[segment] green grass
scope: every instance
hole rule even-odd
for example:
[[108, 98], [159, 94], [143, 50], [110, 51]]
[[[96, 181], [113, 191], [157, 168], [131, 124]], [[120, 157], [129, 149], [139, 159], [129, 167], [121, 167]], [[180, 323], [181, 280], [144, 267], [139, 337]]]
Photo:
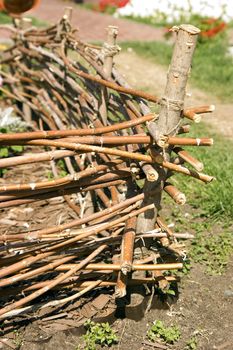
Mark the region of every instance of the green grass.
[[213, 233], [203, 234], [203, 226], [199, 224], [199, 231], [196, 225], [196, 231], [195, 238], [192, 242], [191, 248], [189, 252], [189, 255], [194, 262], [199, 263], [205, 266], [205, 272], [210, 275], [220, 275], [224, 272], [227, 265], [229, 261], [230, 257], [233, 252], [233, 246], [232, 233], [226, 230], [220, 233], [214, 234]]
[[[145, 17], [128, 15], [126, 16], [120, 16], [121, 18], [136, 22], [144, 24], [153, 26], [158, 28], [159, 27], [169, 27], [169, 23], [168, 25], [166, 16], [162, 16], [162, 13], [158, 21], [158, 18], [154, 16], [149, 16]], [[170, 26], [171, 28], [171, 25]]]
[[[224, 224], [224, 227], [229, 227], [233, 222], [233, 199], [232, 195], [233, 189], [233, 185], [231, 181], [233, 165], [233, 153], [229, 150], [233, 149], [233, 142], [217, 133], [211, 128], [203, 123], [198, 124], [193, 124], [189, 137], [210, 137], [214, 139], [214, 144], [210, 147], [184, 147], [190, 154], [199, 160], [204, 164], [204, 168], [203, 173], [216, 177], [211, 183], [206, 184], [196, 179], [180, 174], [175, 174], [170, 180], [178, 189], [186, 195], [188, 205], [191, 207], [191, 213], [194, 218], [204, 218], [207, 225], [214, 222]], [[171, 205], [171, 199], [164, 193], [164, 204], [169, 207], [171, 206], [172, 213], [178, 224], [182, 225], [187, 221], [182, 212], [182, 207]], [[186, 162], [185, 166], [192, 169]], [[184, 226], [182, 229], [186, 229]]]
[[3, 24], [8, 24], [12, 22], [11, 18], [5, 13], [0, 11], [0, 23]]
[[[233, 58], [227, 53], [228, 45], [227, 38], [223, 35], [219, 35], [218, 38], [211, 39], [202, 43], [198, 43], [194, 56], [190, 81], [195, 86], [211, 93], [225, 101], [232, 101], [233, 91]], [[126, 42], [121, 45], [123, 49], [130, 47], [138, 54], [155, 63], [167, 66], [169, 66], [172, 54], [173, 46], [165, 42]]]
[[179, 221], [179, 217], [183, 218], [182, 213], [174, 216], [176, 223], [176, 231], [181, 232], [187, 231], [194, 233], [194, 238], [190, 243], [188, 251], [188, 256], [184, 261], [184, 266], [182, 270], [176, 272], [176, 276], [183, 277], [189, 274], [192, 268], [194, 262], [203, 265], [204, 272], [208, 275], [220, 275], [224, 273], [233, 252], [232, 226], [220, 224], [214, 224], [211, 219], [205, 219], [199, 220], [191, 215], [180, 223]]
[[[44, 27], [49, 24], [48, 23], [48, 22], [41, 20], [35, 17], [29, 16], [26, 17], [29, 18], [32, 20], [32, 25], [38, 27]], [[10, 24], [12, 23], [12, 19], [7, 13], [3, 12], [0, 11], [0, 23], [3, 24]]]
[[214, 145], [210, 147], [186, 147], [187, 150], [204, 164], [204, 172], [215, 177], [217, 179], [207, 185], [195, 179], [185, 177], [184, 175], [177, 175], [173, 178], [176, 182], [174, 182], [179, 189], [186, 194], [187, 202], [194, 208], [198, 210], [198, 215], [204, 217], [213, 221], [232, 222], [233, 214], [233, 186], [231, 181], [233, 165], [233, 155], [230, 151], [233, 147], [233, 142], [230, 140], [223, 137], [215, 132], [209, 127], [202, 123], [200, 124], [193, 124], [189, 137], [212, 137], [214, 140]]
[[[171, 178], [171, 182], [179, 189], [186, 194], [188, 204], [191, 208], [174, 207], [173, 203], [171, 208], [173, 217], [176, 223], [176, 231], [181, 232], [189, 231], [194, 232], [195, 236], [191, 243], [189, 251], [189, 256], [192, 262], [200, 263], [205, 266], [205, 272], [210, 275], [223, 274], [233, 251], [232, 227], [233, 221], [233, 186], [231, 181], [233, 165], [233, 154], [229, 150], [233, 149], [233, 142], [223, 137], [215, 132], [209, 127], [202, 123], [200, 124], [193, 124], [190, 136], [213, 137], [215, 144], [211, 147], [186, 147], [189, 152], [203, 163], [205, 167], [203, 172], [215, 176], [216, 180], [211, 183], [207, 184], [202, 183], [194, 179], [186, 177], [180, 174]], [[189, 211], [189, 218], [184, 216], [185, 211]], [[165, 200], [171, 205], [170, 199], [165, 197]], [[188, 273], [190, 269], [190, 265], [188, 265]]]

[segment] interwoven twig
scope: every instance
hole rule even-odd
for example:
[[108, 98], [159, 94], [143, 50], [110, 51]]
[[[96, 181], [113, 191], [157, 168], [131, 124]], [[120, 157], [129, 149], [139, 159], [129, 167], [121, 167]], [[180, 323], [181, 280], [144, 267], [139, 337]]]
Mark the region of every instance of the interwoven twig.
[[[161, 99], [150, 94], [131, 88], [113, 66], [114, 55], [119, 51], [115, 43], [118, 30], [114, 27], [109, 28], [107, 41], [102, 48], [82, 42], [76, 35], [69, 22], [69, 16], [65, 15], [59, 23], [46, 29], [26, 28], [11, 28], [14, 45], [5, 51], [1, 60], [3, 83], [1, 89], [7, 103], [29, 123], [34, 131], [12, 134], [0, 134], [0, 146], [25, 145], [24, 155], [0, 160], [0, 167], [14, 167], [17, 174], [17, 166], [50, 161], [55, 179], [50, 180], [40, 179], [35, 181], [16, 183], [3, 183], [0, 187], [1, 208], [7, 213], [7, 208], [41, 201], [48, 206], [51, 198], [62, 196], [78, 218], [69, 222], [41, 229], [15, 232], [13, 227], [0, 234], [1, 248], [0, 287], [6, 287], [0, 313], [2, 319], [33, 310], [33, 304], [39, 309], [51, 305], [65, 304], [80, 297], [94, 288], [116, 287], [116, 297], [124, 297], [131, 285], [147, 283], [158, 283], [165, 286], [177, 278], [162, 272], [182, 268], [182, 251], [176, 240], [191, 238], [190, 234], [175, 234], [159, 216], [154, 218], [155, 225], [148, 231], [140, 231], [138, 223], [151, 214], [158, 203], [145, 203], [145, 199], [166, 193], [178, 204], [185, 204], [185, 195], [171, 183], [171, 176], [178, 172], [206, 182], [212, 181], [214, 177], [200, 173], [204, 165], [179, 146], [212, 146], [213, 139], [180, 137], [176, 134], [189, 133], [189, 126], [181, 118], [171, 132], [162, 134], [156, 139], [153, 129], [160, 117], [152, 114], [146, 102], [162, 103], [161, 108], [166, 108], [167, 119], [170, 111], [179, 113], [179, 117], [198, 122], [201, 114], [213, 111], [213, 105], [183, 109], [183, 100], [172, 99], [165, 96]], [[44, 302], [43, 298], [52, 288], [54, 292], [64, 289], [73, 289], [72, 296], [54, 301]], [[58, 178], [57, 159], [64, 159], [68, 175]], [[133, 271], [146, 271], [149, 276], [135, 279]], [[157, 263], [151, 264], [151, 253], [156, 247], [158, 254]], [[141, 190], [141, 184], [146, 181], [151, 184], [151, 192]], [[190, 164], [195, 170], [187, 168], [184, 163]], [[39, 304], [34, 299], [40, 298]]]

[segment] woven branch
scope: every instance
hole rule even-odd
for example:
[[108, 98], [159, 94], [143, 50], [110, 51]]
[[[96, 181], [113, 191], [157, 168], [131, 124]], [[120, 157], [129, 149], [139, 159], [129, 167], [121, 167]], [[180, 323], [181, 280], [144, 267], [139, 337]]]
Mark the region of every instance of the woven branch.
[[[4, 215], [8, 214], [7, 208], [22, 206], [49, 209], [54, 200], [63, 200], [64, 213], [70, 209], [75, 219], [38, 229], [35, 225], [30, 230], [9, 228], [7, 232], [3, 229], [0, 234], [0, 252], [1, 256], [0, 285], [6, 287], [0, 314], [1, 319], [53, 305], [63, 305], [82, 296], [94, 289], [100, 291], [107, 286], [115, 289], [115, 297], [122, 297], [128, 292], [131, 285], [147, 283], [166, 287], [168, 282], [176, 280], [170, 270], [182, 268], [182, 249], [176, 240], [193, 238], [189, 233], [179, 234], [173, 232], [158, 215], [162, 193], [167, 193], [177, 204], [185, 205], [185, 195], [171, 183], [171, 176], [178, 172], [205, 182], [211, 182], [214, 177], [200, 173], [204, 165], [185, 150], [185, 146], [212, 146], [214, 140], [207, 138], [189, 138], [176, 135], [190, 132], [190, 125], [185, 125], [185, 120], [198, 121], [201, 113], [213, 112], [214, 106], [184, 108], [183, 91], [187, 78], [187, 74], [181, 74], [182, 84], [181, 92], [172, 96], [157, 97], [130, 87], [113, 65], [114, 56], [119, 50], [116, 44], [118, 28], [110, 27], [103, 47], [88, 44], [81, 41], [69, 23], [70, 9], [58, 24], [45, 29], [6, 26], [12, 33], [13, 45], [4, 52], [1, 59], [3, 84], [0, 88], [7, 104], [30, 125], [32, 131], [18, 133], [0, 134], [0, 146], [24, 145], [24, 154], [0, 160], [0, 168], [11, 167], [16, 177], [21, 166], [32, 171], [33, 181], [18, 180], [13, 182], [4, 179], [0, 187], [0, 207]], [[56, 293], [67, 288], [74, 292], [70, 297], [55, 300], [43, 301], [44, 295], [53, 300], [50, 290]], [[38, 166], [47, 169], [50, 165], [54, 178], [49, 180], [45, 175], [37, 175]], [[180, 26], [178, 37], [196, 36], [188, 26]], [[161, 104], [159, 117], [150, 111], [148, 102]], [[62, 160], [67, 173], [60, 178], [58, 160]], [[176, 74], [174, 67], [178, 69], [182, 61], [181, 55], [177, 63], [174, 59], [170, 74]], [[147, 272], [149, 277], [134, 278], [134, 271]], [[195, 170], [185, 167], [184, 162], [192, 166]], [[154, 258], [155, 246], [158, 252], [158, 258]], [[176, 119], [164, 120], [170, 115]], [[169, 271], [169, 276], [163, 275], [164, 271]], [[40, 304], [34, 300], [40, 296]], [[186, 68], [192, 60], [190, 55]], [[164, 248], [168, 257], [164, 256]]]

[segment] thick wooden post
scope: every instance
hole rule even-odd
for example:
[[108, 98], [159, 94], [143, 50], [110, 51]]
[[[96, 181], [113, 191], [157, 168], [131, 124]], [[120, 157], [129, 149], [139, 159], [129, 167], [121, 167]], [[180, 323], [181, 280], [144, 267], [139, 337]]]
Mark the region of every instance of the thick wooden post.
[[162, 138], [167, 135], [171, 136], [177, 133], [181, 119], [181, 112], [183, 109], [184, 100], [186, 91], [186, 85], [190, 71], [193, 54], [196, 46], [197, 36], [200, 30], [192, 25], [184, 24], [174, 29], [177, 31], [177, 38], [173, 52], [172, 58], [168, 73], [166, 86], [164, 95], [160, 101], [161, 109], [159, 115], [159, 117], [156, 122], [152, 122], [148, 124], [149, 131], [156, 141], [159, 146], [163, 146]]
[[[171, 148], [167, 149], [163, 148], [165, 145], [164, 140], [167, 136], [171, 136], [177, 134], [181, 121], [181, 113], [183, 109], [187, 81], [190, 71], [192, 59], [197, 40], [197, 36], [200, 30], [192, 25], [184, 24], [179, 27], [175, 27], [174, 29], [177, 33], [177, 38], [173, 52], [173, 54], [167, 77], [167, 82], [164, 94], [160, 102], [161, 108], [158, 119], [154, 122], [148, 123], [148, 129], [151, 135], [155, 140], [158, 146], [155, 147], [156, 151], [159, 152], [168, 159], [170, 158]], [[138, 219], [137, 228], [137, 232], [145, 232], [154, 229], [154, 227], [160, 206], [162, 192], [167, 174], [167, 170], [161, 167], [156, 167], [159, 174], [158, 180], [155, 182], [149, 182], [145, 179], [144, 191], [145, 197], [143, 205], [154, 203], [154, 208], [141, 214]]]

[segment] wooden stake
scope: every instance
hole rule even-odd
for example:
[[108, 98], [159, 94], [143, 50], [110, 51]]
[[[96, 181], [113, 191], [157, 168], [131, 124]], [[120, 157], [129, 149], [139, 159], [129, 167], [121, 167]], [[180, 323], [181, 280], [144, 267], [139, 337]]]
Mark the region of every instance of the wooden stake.
[[116, 286], [115, 293], [116, 297], [121, 298], [125, 296], [126, 294], [126, 289], [128, 277], [128, 273], [132, 271], [133, 258], [134, 246], [136, 222], [136, 218], [134, 217], [129, 219], [126, 224], [123, 236], [121, 248], [121, 268], [118, 274], [117, 284]]
[[[118, 48], [116, 45], [116, 40], [118, 33], [118, 27], [112, 26], [108, 26], [107, 31], [107, 39], [103, 46], [102, 50], [104, 58], [103, 70], [105, 74], [106, 79], [108, 80], [110, 79], [112, 74], [113, 60], [114, 55], [118, 52]], [[105, 126], [107, 123], [107, 113], [108, 95], [106, 87], [102, 87], [101, 90], [101, 103], [99, 107], [99, 112]]]
[[196, 45], [197, 37], [201, 30], [191, 25], [183, 24], [178, 28], [176, 29], [177, 33], [177, 37], [170, 66], [168, 73], [167, 84], [165, 89], [164, 96], [160, 101], [161, 108], [158, 119], [157, 121], [148, 123], [148, 129], [152, 136], [157, 142], [159, 145], [160, 138], [164, 136], [172, 136], [176, 134], [180, 126], [181, 111], [183, 110], [186, 86], [190, 70], [193, 55]]
[[[176, 135], [180, 128], [181, 118], [181, 112], [183, 109], [186, 86], [191, 65], [192, 58], [197, 40], [197, 36], [200, 30], [192, 25], [182, 24], [177, 30], [177, 38], [174, 49], [171, 63], [168, 74], [166, 86], [163, 98], [160, 101], [161, 108], [158, 119], [157, 121], [147, 123], [149, 132], [159, 146], [160, 146], [160, 140], [165, 138], [164, 137]], [[137, 225], [137, 232], [143, 232], [154, 229], [157, 215], [160, 209], [161, 195], [166, 178], [167, 171], [163, 169], [158, 168], [159, 178], [155, 184], [146, 181], [144, 187], [145, 199], [142, 205], [154, 203], [154, 208], [147, 212], [140, 214]], [[169, 159], [171, 150], [166, 153], [163, 151], [167, 159]], [[155, 191], [157, 195], [151, 196], [152, 191]]]

